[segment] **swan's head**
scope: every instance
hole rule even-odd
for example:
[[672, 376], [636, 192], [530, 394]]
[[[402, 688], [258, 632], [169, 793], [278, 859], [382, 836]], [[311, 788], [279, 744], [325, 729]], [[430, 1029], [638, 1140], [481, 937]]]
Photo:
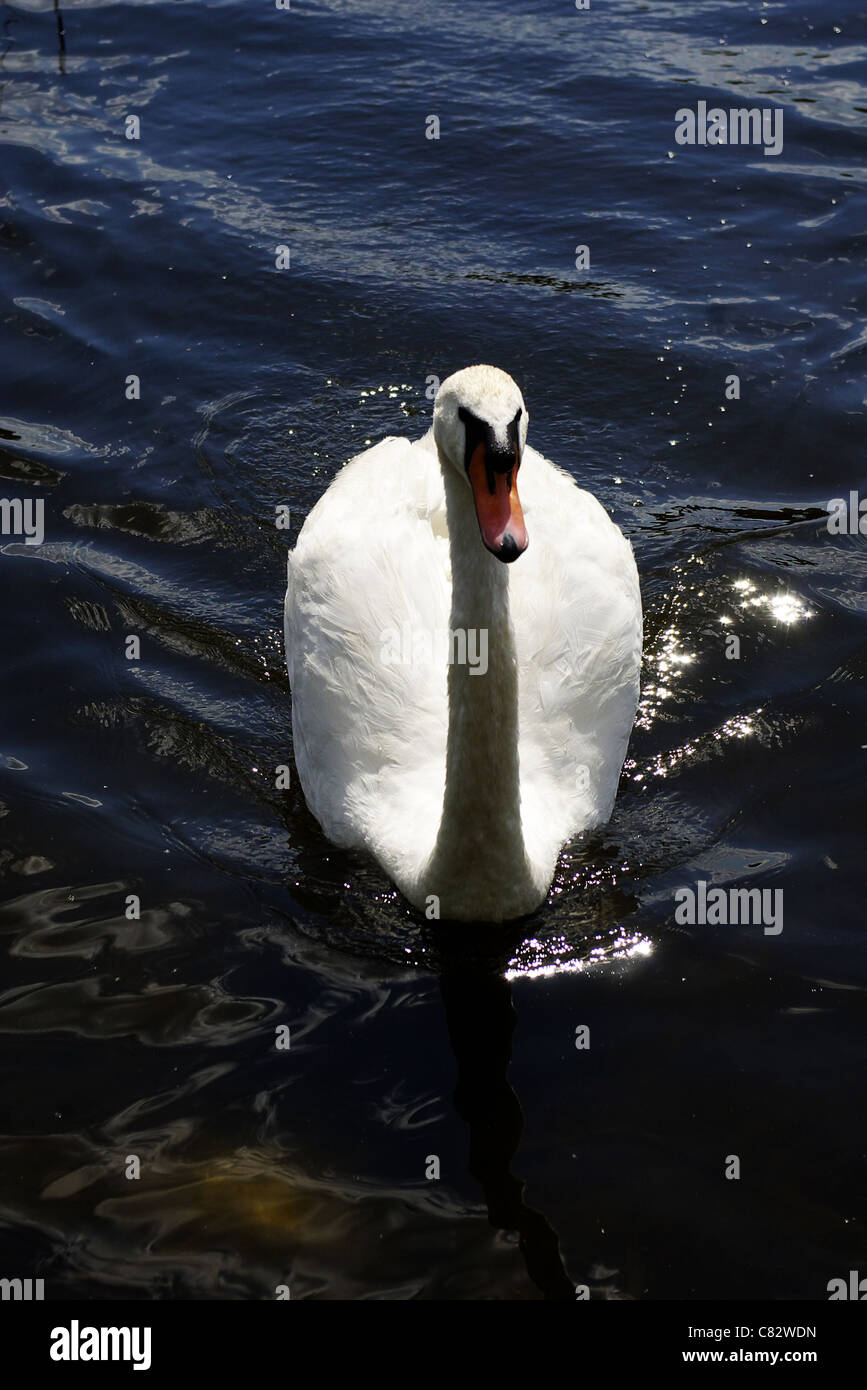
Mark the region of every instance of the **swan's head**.
[[477, 365], [459, 371], [442, 382], [434, 403], [433, 432], [441, 456], [460, 473], [471, 490], [482, 539], [488, 550], [506, 564], [518, 558], [529, 545], [516, 483], [527, 436], [528, 414], [519, 388], [507, 373], [493, 366]]

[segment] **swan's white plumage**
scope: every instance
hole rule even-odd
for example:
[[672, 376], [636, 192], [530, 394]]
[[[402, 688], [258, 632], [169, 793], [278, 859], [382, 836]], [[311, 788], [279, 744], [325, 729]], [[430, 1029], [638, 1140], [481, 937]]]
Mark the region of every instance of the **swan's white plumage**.
[[[371, 852], [412, 902], [424, 907], [424, 871], [434, 847], [442, 816], [448, 719], [447, 666], [440, 663], [384, 663], [382, 635], [390, 631], [444, 632], [450, 623], [451, 567], [443, 472], [432, 430], [416, 443], [389, 437], [348, 463], [310, 513], [289, 559], [285, 615], [286, 652], [292, 690], [295, 760], [309, 807], [332, 842]], [[521, 828], [538, 900], [548, 890], [561, 846], [578, 832], [604, 822], [610, 815], [637, 703], [642, 630], [638, 577], [631, 547], [596, 499], [538, 453], [525, 446], [518, 480], [530, 547], [508, 570], [509, 601], [518, 665], [518, 733]]]

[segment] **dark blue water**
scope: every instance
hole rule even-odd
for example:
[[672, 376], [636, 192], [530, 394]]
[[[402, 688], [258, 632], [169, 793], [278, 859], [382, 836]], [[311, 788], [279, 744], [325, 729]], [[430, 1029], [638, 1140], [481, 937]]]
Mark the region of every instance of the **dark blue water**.
[[[867, 1259], [863, 1095], [866, 972], [863, 863], [865, 536], [828, 534], [827, 501], [867, 487], [864, 467], [867, 19], [859, 3], [656, 3], [485, 0], [232, 3], [33, 3], [0, 8], [2, 386], [0, 472], [4, 497], [45, 501], [44, 544], [2, 536], [0, 1147], [0, 1274], [45, 1277], [48, 1298], [271, 1298], [281, 1283], [298, 1299], [488, 1299], [566, 1298], [580, 1281], [601, 1299], [826, 1298], [826, 1282]], [[523, 929], [456, 931], [421, 922], [372, 866], [330, 848], [294, 787], [276, 790], [274, 767], [291, 761], [290, 702], [280, 631], [286, 548], [338, 467], [368, 441], [427, 428], [426, 381], [480, 359], [511, 371], [529, 403], [531, 442], [598, 495], [633, 542], [642, 578], [647, 632], [642, 706], [611, 825], [565, 851], [549, 904]], [[676, 145], [675, 111], [698, 102], [782, 109], [784, 151]], [[784, 890], [785, 930], [675, 923], [674, 891], [697, 882]], [[291, 507], [292, 531], [275, 528], [277, 506]]]

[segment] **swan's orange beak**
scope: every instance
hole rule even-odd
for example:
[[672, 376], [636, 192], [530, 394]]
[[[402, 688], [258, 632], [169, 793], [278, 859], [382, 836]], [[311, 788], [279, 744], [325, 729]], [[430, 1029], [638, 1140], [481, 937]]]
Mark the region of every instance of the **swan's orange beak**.
[[500, 560], [508, 564], [518, 558], [527, 548], [528, 538], [517, 488], [517, 476], [519, 464], [517, 446], [515, 452], [515, 465], [506, 472], [489, 466], [485, 443], [479, 443], [473, 451], [467, 470], [472, 488], [481, 535], [486, 548]]

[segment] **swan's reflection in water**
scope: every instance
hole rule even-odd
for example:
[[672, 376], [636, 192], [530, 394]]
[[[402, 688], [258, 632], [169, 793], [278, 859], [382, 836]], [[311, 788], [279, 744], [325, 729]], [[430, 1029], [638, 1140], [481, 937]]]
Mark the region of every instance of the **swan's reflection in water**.
[[[512, 1042], [517, 1020], [510, 984], [501, 973], [493, 973], [487, 964], [467, 959], [460, 942], [466, 938], [466, 929], [442, 927], [438, 947], [445, 962], [439, 982], [449, 1037], [457, 1061], [458, 1078], [454, 1096], [455, 1110], [469, 1128], [469, 1171], [482, 1187], [491, 1225], [500, 1230], [518, 1232], [520, 1249], [530, 1277], [548, 1300], [574, 1300], [575, 1292], [561, 1256], [557, 1235], [545, 1217], [524, 1202], [524, 1182], [509, 1170], [523, 1131], [523, 1112], [507, 1074], [512, 1055]], [[518, 936], [509, 942], [511, 955], [519, 944]], [[473, 942], [474, 954], [480, 943]]]
[[[525, 1184], [509, 1167], [523, 1135], [523, 1114], [520, 1101], [508, 1078], [517, 1019], [512, 993], [512, 980], [523, 973], [534, 973], [516, 966], [530, 946], [539, 971], [552, 974], [559, 968], [584, 969], [597, 962], [627, 958], [640, 945], [646, 955], [650, 944], [640, 939], [627, 949], [623, 935], [611, 941], [608, 948], [588, 943], [584, 956], [573, 947], [566, 953], [564, 937], [549, 943], [550, 955], [536, 938], [525, 939], [524, 929], [442, 924], [425, 932], [440, 963], [440, 989], [449, 1037], [457, 1065], [457, 1083], [453, 1098], [456, 1112], [469, 1129], [469, 1172], [482, 1187], [490, 1224], [496, 1229], [518, 1233], [519, 1247], [529, 1276], [547, 1301], [575, 1301], [577, 1288], [565, 1265], [557, 1234], [546, 1217], [525, 1202]], [[603, 1296], [618, 1296], [609, 1283]]]

